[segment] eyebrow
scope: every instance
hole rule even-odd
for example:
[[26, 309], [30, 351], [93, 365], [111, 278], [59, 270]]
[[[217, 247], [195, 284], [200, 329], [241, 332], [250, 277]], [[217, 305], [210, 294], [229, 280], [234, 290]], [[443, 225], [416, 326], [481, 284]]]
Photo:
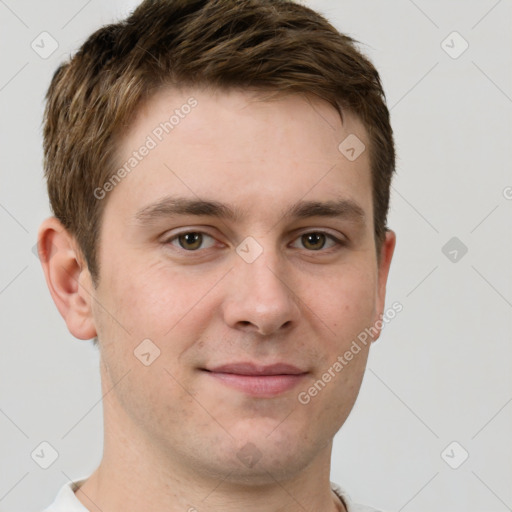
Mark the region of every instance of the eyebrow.
[[338, 199], [340, 200], [322, 201], [304, 201], [294, 205], [285, 212], [284, 216], [289, 217], [302, 219], [312, 217], [343, 217], [360, 223], [365, 224], [366, 220], [366, 215], [364, 209], [357, 203], [350, 199]]
[[208, 216], [232, 220], [234, 221], [240, 218], [241, 214], [225, 204], [215, 201], [196, 199], [180, 198], [167, 196], [143, 208], [136, 213], [135, 218], [139, 223], [144, 224], [150, 223], [163, 218], [182, 215]]
[[[144, 225], [166, 218], [181, 215], [208, 216], [227, 220], [236, 221], [243, 217], [242, 211], [217, 201], [194, 199], [167, 196], [139, 210], [135, 215], [137, 222]], [[303, 219], [313, 217], [342, 217], [362, 224], [366, 224], [366, 215], [364, 209], [357, 203], [350, 199], [340, 199], [327, 201], [300, 201], [282, 212], [282, 218], [288, 218]]]

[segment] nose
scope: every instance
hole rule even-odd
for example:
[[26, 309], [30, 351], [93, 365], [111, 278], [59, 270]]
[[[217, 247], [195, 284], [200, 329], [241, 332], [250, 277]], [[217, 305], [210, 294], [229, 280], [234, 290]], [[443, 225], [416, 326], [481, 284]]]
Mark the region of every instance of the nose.
[[226, 324], [235, 329], [265, 335], [277, 334], [292, 328], [297, 322], [300, 317], [298, 298], [289, 284], [284, 281], [284, 268], [274, 256], [263, 253], [250, 264], [239, 257], [235, 264], [235, 268], [230, 273], [227, 294], [223, 303], [223, 313]]

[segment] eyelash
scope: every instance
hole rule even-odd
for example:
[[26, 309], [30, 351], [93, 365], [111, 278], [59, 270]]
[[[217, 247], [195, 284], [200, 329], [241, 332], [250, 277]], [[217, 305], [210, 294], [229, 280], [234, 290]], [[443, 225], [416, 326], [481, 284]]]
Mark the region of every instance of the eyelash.
[[[321, 230], [313, 230], [309, 231], [306, 231], [299, 234], [291, 241], [294, 242], [304, 236], [310, 234], [320, 234], [325, 236], [327, 240], [326, 244], [329, 240], [335, 244], [331, 247], [324, 249], [323, 247], [317, 250], [310, 250], [303, 248], [301, 248], [309, 253], [330, 253], [347, 245], [346, 241], [341, 240], [333, 235], [329, 232]], [[203, 231], [197, 230], [188, 230], [176, 234], [163, 241], [164, 245], [173, 245], [172, 242], [177, 241], [181, 237], [188, 234], [200, 234], [210, 238], [213, 240], [217, 240], [213, 236]], [[189, 250], [177, 245], [175, 247], [178, 251], [186, 253], [198, 253], [208, 249], [211, 247], [205, 248], [207, 249], [200, 248], [193, 250]]]

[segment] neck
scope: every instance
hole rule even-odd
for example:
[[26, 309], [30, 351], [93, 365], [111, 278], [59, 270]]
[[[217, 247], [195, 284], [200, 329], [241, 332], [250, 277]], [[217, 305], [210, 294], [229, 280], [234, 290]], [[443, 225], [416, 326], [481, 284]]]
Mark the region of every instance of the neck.
[[[295, 512], [299, 510], [320, 510], [329, 512], [347, 511], [331, 489], [329, 475], [329, 459], [321, 458], [292, 478], [278, 480], [270, 476], [267, 483], [241, 483], [233, 479], [231, 474], [207, 477], [175, 460], [164, 461], [152, 455], [152, 450], [142, 444], [130, 442], [129, 438], [119, 435], [116, 443], [106, 443], [102, 462], [95, 472], [76, 492], [76, 496], [90, 512], [137, 512], [145, 509], [154, 512], [233, 512], [241, 510], [252, 512], [264, 510], [271, 512]], [[330, 447], [326, 450], [330, 458]]]
[[299, 510], [321, 510], [327, 512], [346, 512], [346, 508], [330, 488], [329, 483], [321, 488], [307, 489], [303, 486], [298, 486], [296, 482], [280, 482], [266, 488], [252, 486], [240, 487], [219, 479], [214, 485], [206, 486], [196, 481], [182, 482], [166, 481], [164, 485], [157, 485], [155, 481], [128, 478], [125, 482], [112, 477], [112, 473], [108, 472], [107, 465], [102, 463], [94, 473], [75, 493], [79, 501], [91, 512], [133, 512], [148, 508], [154, 512], [233, 512], [241, 509], [253, 512], [264, 510], [271, 512], [295, 512]]
[[105, 425], [103, 458], [100, 465], [90, 478], [76, 491], [76, 496], [90, 512], [138, 512], [145, 509], [154, 512], [237, 512], [241, 510], [252, 512], [264, 510], [271, 512], [295, 512], [299, 510], [321, 510], [327, 512], [347, 511], [330, 487], [330, 462], [332, 442], [327, 443], [312, 460], [293, 470], [284, 470], [274, 475], [264, 467], [254, 474], [255, 479], [240, 476], [237, 471], [213, 472], [206, 473], [200, 462], [184, 458], [178, 451], [172, 451], [164, 441], [160, 442], [143, 433], [125, 412], [116, 400], [113, 392], [104, 397], [104, 415]]

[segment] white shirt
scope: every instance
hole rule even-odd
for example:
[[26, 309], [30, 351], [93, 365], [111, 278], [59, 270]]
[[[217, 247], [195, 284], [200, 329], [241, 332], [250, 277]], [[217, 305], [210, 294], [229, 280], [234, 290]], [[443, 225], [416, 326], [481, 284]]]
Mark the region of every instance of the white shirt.
[[[50, 506], [43, 510], [43, 512], [90, 512], [78, 499], [74, 493], [75, 490], [85, 482], [88, 478], [85, 478], [65, 484], [59, 491], [54, 501]], [[376, 509], [369, 507], [353, 503], [347, 494], [338, 485], [331, 482], [332, 489], [343, 502], [348, 512], [378, 512]]]

